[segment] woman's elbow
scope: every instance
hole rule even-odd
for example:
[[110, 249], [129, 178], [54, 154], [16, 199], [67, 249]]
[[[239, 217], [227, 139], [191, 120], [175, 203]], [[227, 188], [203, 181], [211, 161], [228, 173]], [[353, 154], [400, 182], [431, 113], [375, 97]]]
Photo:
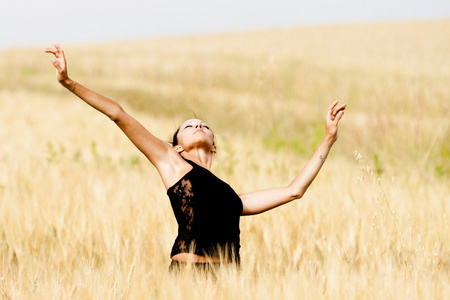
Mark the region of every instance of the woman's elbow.
[[118, 104], [112, 108], [108, 115], [108, 116], [113, 122], [118, 123], [122, 118], [123, 115], [124, 117], [125, 112], [122, 107]]
[[291, 187], [290, 190], [289, 194], [290, 196], [290, 200], [296, 200], [302, 198], [305, 192], [306, 191], [302, 188], [295, 188]]

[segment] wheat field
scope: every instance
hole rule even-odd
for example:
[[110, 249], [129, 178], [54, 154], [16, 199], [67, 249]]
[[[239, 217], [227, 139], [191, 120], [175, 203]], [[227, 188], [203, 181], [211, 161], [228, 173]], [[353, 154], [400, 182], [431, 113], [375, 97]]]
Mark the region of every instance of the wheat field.
[[168, 272], [170, 250], [176, 235], [177, 225], [162, 183], [156, 171], [134, 147], [113, 123], [62, 88], [56, 81], [50, 56], [40, 48], [3, 50], [0, 55], [0, 299], [446, 299], [450, 297], [450, 133], [449, 129], [450, 79], [450, 20], [420, 22], [324, 26], [224, 34], [165, 38], [96, 45], [62, 45], [68, 58], [69, 74], [72, 78], [120, 102], [126, 110], [157, 136], [167, 141], [183, 120], [197, 116], [212, 125], [218, 147], [212, 171], [240, 193], [288, 184], [301, 169], [324, 135], [324, 118], [328, 105], [336, 99], [349, 105], [339, 127], [339, 138], [320, 173], [303, 198], [261, 215], [241, 218], [241, 269], [221, 268], [214, 279], [188, 273], [175, 277]]

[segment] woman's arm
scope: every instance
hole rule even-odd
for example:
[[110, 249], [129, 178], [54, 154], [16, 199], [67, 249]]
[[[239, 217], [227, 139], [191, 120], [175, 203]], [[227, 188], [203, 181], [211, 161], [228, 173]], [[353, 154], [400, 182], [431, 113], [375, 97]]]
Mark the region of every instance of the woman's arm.
[[240, 195], [243, 205], [243, 210], [242, 215], [249, 215], [261, 213], [294, 200], [302, 197], [320, 170], [332, 146], [337, 139], [338, 129], [338, 124], [344, 113], [346, 104], [337, 107], [338, 100], [329, 107], [326, 118], [326, 135], [318, 147], [313, 155], [301, 171], [287, 187], [267, 189], [250, 193]]
[[170, 187], [189, 167], [169, 144], [157, 138], [148, 131], [137, 121], [125, 112], [121, 106], [115, 101], [92, 90], [69, 78], [67, 70], [67, 64], [63, 50], [57, 44], [54, 49], [48, 48], [44, 51], [56, 55], [52, 62], [56, 70], [56, 75], [59, 83], [94, 108], [107, 116], [116, 123], [132, 142], [150, 161], [158, 170], [166, 187]]

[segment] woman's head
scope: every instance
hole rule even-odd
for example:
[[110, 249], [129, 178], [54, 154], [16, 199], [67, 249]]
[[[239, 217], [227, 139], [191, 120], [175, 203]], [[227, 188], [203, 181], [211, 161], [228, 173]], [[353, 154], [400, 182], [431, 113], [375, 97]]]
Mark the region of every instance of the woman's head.
[[173, 147], [178, 147], [178, 149], [188, 150], [194, 147], [207, 147], [211, 148], [211, 151], [215, 152], [215, 146], [214, 135], [211, 130], [208, 124], [198, 119], [190, 119], [182, 123], [180, 127], [176, 131], [173, 136], [172, 143]]

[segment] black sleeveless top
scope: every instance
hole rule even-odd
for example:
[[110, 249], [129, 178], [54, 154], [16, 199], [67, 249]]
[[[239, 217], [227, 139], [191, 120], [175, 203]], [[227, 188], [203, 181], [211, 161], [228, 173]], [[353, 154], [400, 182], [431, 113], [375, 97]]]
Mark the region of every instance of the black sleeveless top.
[[178, 235], [174, 243], [171, 253], [171, 257], [179, 253], [191, 253], [219, 258], [223, 260], [239, 262], [240, 234], [239, 221], [243, 206], [240, 198], [230, 186], [218, 178], [208, 170], [191, 161], [185, 160], [194, 167], [167, 191], [178, 225]]

